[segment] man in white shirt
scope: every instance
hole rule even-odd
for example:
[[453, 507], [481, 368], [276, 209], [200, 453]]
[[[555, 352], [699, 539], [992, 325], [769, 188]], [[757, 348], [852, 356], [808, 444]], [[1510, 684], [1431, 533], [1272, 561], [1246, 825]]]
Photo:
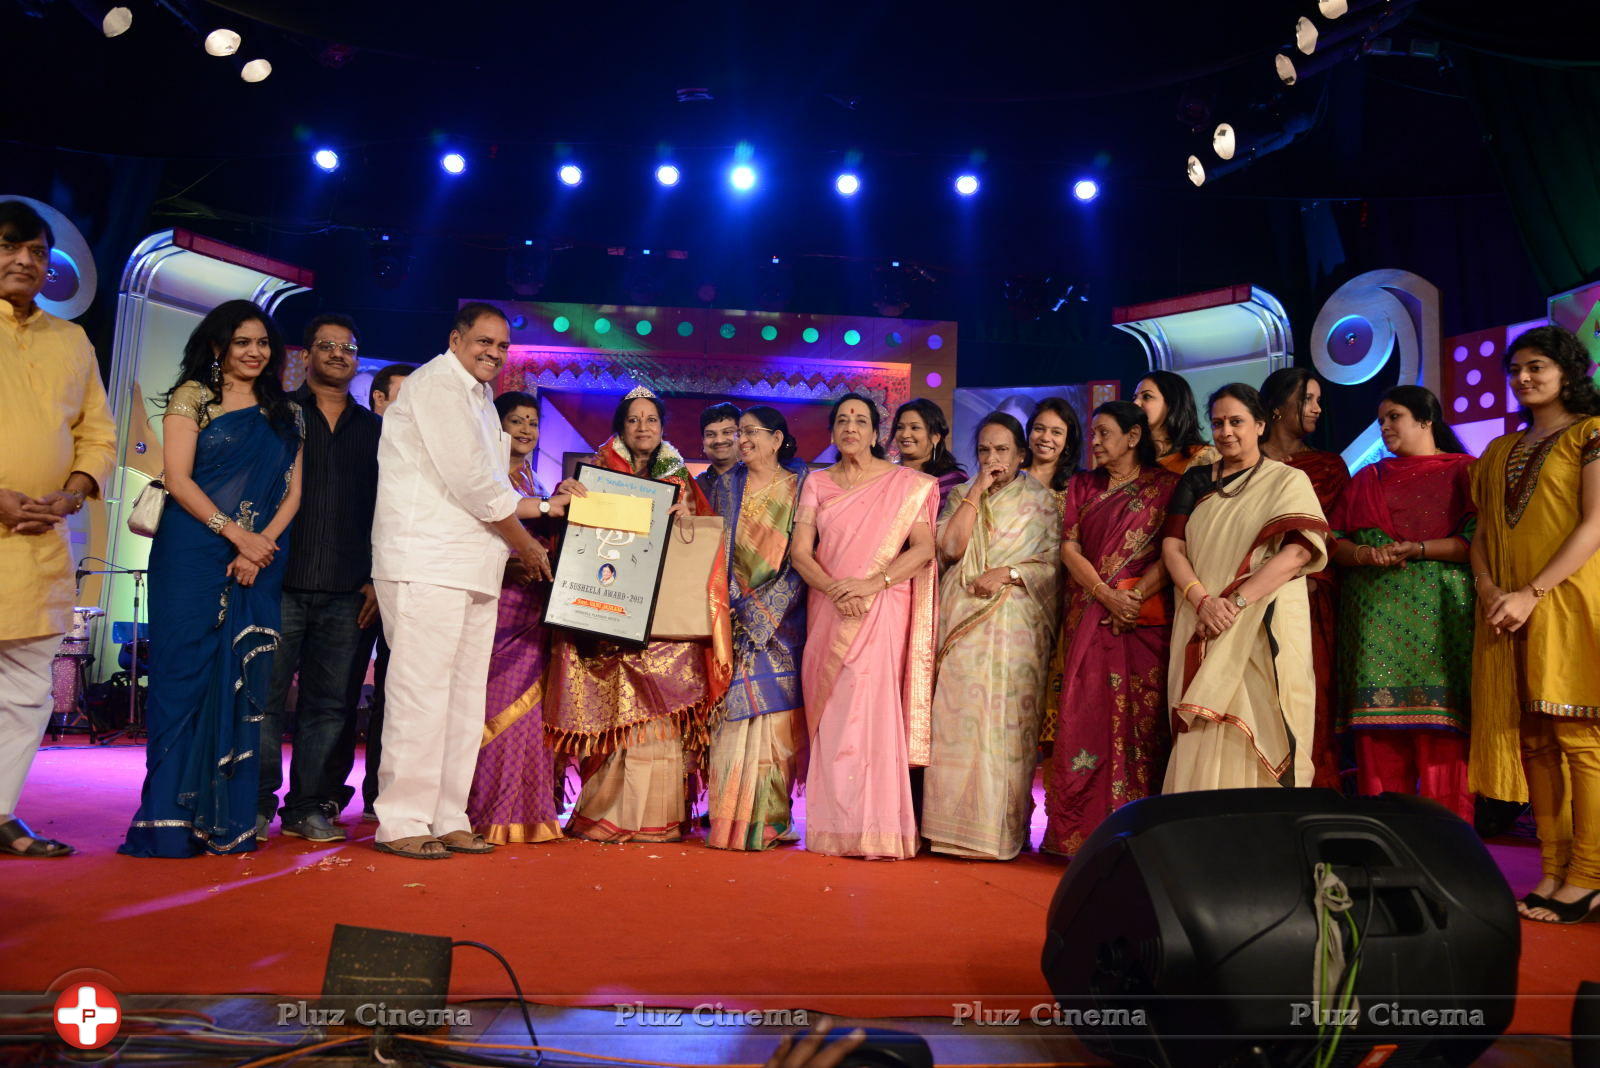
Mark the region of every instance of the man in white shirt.
[[488, 672], [502, 578], [509, 551], [515, 551], [537, 578], [551, 578], [548, 555], [519, 522], [539, 514], [539, 500], [518, 495], [509, 482], [509, 441], [496, 418], [490, 386], [509, 352], [509, 325], [501, 310], [483, 302], [461, 307], [449, 338], [449, 350], [411, 373], [400, 396], [385, 410], [379, 453], [379, 482], [373, 530], [374, 581], [386, 637], [391, 650], [378, 786], [376, 849], [416, 859], [447, 859], [452, 852], [487, 853], [494, 848], [471, 830], [465, 809], [482, 734]]

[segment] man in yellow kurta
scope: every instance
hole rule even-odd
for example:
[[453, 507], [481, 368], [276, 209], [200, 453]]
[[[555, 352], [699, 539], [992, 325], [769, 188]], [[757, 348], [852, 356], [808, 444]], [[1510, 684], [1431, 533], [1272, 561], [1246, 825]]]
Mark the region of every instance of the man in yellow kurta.
[[81, 327], [47, 313], [34, 302], [45, 281], [53, 235], [42, 217], [23, 201], [0, 201], [0, 407], [5, 413], [0, 422], [0, 853], [28, 857], [60, 857], [73, 852], [66, 844], [36, 836], [14, 813], [24, 780], [52, 711], [52, 663], [71, 620], [74, 591], [65, 517], [81, 509], [86, 498], [98, 495], [113, 469], [115, 436], [94, 351]]

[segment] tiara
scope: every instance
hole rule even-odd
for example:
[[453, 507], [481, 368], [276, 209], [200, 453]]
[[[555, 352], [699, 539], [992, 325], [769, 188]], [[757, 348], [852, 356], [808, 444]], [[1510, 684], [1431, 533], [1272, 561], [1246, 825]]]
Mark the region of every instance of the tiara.
[[624, 402], [628, 402], [639, 398], [659, 399], [656, 393], [644, 385], [639, 385], [625, 395]]

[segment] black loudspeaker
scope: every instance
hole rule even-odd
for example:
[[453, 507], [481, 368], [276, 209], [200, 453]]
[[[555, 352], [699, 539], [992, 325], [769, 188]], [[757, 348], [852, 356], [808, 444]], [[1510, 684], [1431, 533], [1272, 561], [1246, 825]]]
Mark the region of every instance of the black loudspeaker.
[[323, 986], [324, 1024], [374, 1028], [393, 1031], [425, 1031], [453, 1023], [452, 1012], [445, 1007], [451, 966], [452, 942], [450, 938], [337, 924], [334, 930]]
[[[1056, 1022], [1071, 1027], [1092, 1051], [1119, 1064], [1178, 1068], [1311, 1065], [1339, 1037], [1331, 1067], [1360, 1068], [1469, 1064], [1510, 1024], [1515, 1001], [1521, 928], [1509, 886], [1471, 826], [1429, 801], [1398, 795], [1348, 800], [1327, 789], [1256, 789], [1196, 792], [1144, 799], [1117, 810], [1096, 830], [1069, 866], [1050, 906], [1041, 968], [1059, 1005]], [[1354, 1011], [1320, 1013], [1311, 998], [1317, 928], [1313, 868], [1324, 861], [1348, 886], [1353, 904], [1348, 912], [1362, 937], [1358, 952], [1342, 918], [1346, 961], [1356, 961]]]

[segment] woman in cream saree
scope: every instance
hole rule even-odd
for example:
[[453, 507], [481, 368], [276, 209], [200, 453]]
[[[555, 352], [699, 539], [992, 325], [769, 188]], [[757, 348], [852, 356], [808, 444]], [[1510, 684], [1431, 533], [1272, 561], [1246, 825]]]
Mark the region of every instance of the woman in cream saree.
[[1018, 474], [1027, 447], [1021, 425], [1010, 415], [993, 412], [978, 427], [979, 475], [950, 494], [939, 529], [938, 548], [945, 567], [940, 586], [940, 640], [932, 715], [931, 758], [925, 778], [922, 831], [934, 851], [972, 858], [1010, 860], [1027, 844], [1038, 738], [1048, 701], [1048, 668], [1055, 637], [1059, 589], [1058, 514], [1054, 494], [1039, 481]]
[[1178, 591], [1169, 668], [1169, 691], [1175, 740], [1162, 792], [1266, 786], [1310, 786], [1313, 771], [1311, 745], [1316, 703], [1311, 646], [1310, 611], [1305, 576], [1326, 566], [1326, 522], [1309, 478], [1304, 473], [1259, 452], [1267, 420], [1255, 389], [1233, 383], [1211, 397], [1213, 440], [1222, 458], [1219, 464], [1194, 468], [1184, 475], [1169, 504], [1162, 555]]

